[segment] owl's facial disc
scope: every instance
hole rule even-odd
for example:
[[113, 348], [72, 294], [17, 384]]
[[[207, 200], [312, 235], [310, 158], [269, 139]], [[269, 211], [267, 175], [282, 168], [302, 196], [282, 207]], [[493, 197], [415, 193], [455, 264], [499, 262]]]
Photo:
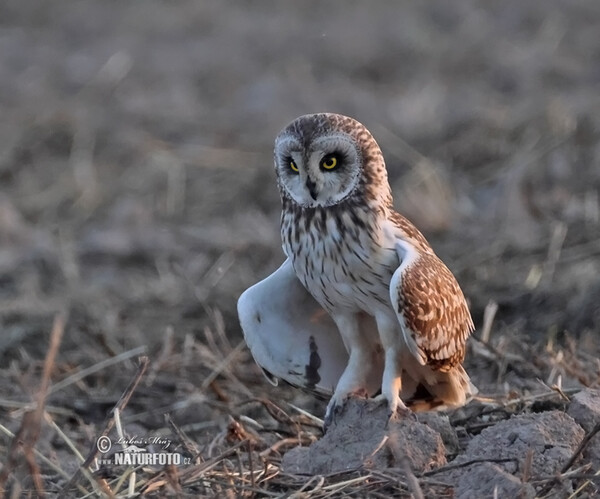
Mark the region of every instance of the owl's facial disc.
[[358, 182], [362, 165], [360, 154], [353, 140], [348, 135], [341, 133], [336, 133], [317, 138], [304, 147], [299, 141], [292, 137], [284, 137], [279, 139], [276, 144], [276, 165], [281, 186], [297, 204], [307, 207], [328, 206], [337, 204], [352, 193]]

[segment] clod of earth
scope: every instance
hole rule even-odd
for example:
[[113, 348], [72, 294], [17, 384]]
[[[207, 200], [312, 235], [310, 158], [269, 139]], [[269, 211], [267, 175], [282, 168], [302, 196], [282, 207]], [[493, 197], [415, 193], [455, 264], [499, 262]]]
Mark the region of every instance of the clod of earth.
[[535, 490], [533, 486], [527, 483], [522, 483], [520, 479], [508, 473], [497, 465], [490, 463], [480, 463], [471, 467], [467, 473], [463, 472], [461, 478], [456, 480], [455, 495], [456, 499], [479, 499], [487, 497], [530, 499], [535, 497]]
[[344, 406], [342, 411], [323, 437], [309, 447], [298, 447], [285, 454], [282, 463], [282, 468], [286, 473], [321, 475], [364, 468], [374, 468], [379, 469], [402, 466], [398, 459], [406, 459], [414, 472], [423, 472], [446, 464], [446, 451], [441, 435], [430, 426], [414, 420], [409, 416], [392, 419], [386, 429], [387, 407], [383, 404], [364, 399], [350, 399]]
[[[597, 425], [600, 425], [600, 390], [596, 389], [588, 389], [575, 394], [569, 407], [567, 413], [588, 433], [598, 430]], [[594, 463], [600, 463], [600, 437], [596, 434], [588, 443], [582, 454], [584, 460]]]
[[592, 430], [596, 424], [600, 423], [600, 390], [596, 389], [586, 389], [574, 395], [567, 412], [579, 425], [583, 427], [586, 432], [592, 431]]
[[570, 416], [560, 411], [549, 411], [549, 412], [518, 415], [484, 430], [481, 434], [474, 437], [468, 445], [465, 453], [457, 458], [456, 463], [476, 459], [495, 459], [514, 458], [513, 462], [502, 463], [500, 466], [510, 473], [516, 473], [523, 470], [525, 460], [529, 451], [533, 451], [531, 470], [532, 475], [547, 475], [559, 472], [561, 468], [569, 459], [583, 438], [585, 432]]

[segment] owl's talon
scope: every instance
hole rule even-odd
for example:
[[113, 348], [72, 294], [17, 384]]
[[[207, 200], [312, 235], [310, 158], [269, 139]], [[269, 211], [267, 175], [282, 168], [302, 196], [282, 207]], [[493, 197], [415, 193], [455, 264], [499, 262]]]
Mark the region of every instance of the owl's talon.
[[368, 392], [366, 388], [359, 388], [350, 392], [344, 396], [337, 396], [334, 394], [328, 405], [324, 419], [324, 423], [323, 428], [325, 433], [332, 424], [336, 422], [337, 418], [341, 413], [345, 402], [350, 398], [361, 398], [365, 399], [368, 398]]
[[323, 432], [325, 435], [333, 423], [333, 418], [334, 420], [333, 414], [326, 414], [324, 418], [323, 427]]
[[415, 413], [406, 406], [399, 397], [393, 397], [390, 401], [385, 395], [381, 394], [373, 399], [376, 403], [381, 404], [387, 404], [388, 409], [387, 414], [386, 428], [388, 427], [389, 421], [396, 418], [401, 419], [409, 418], [416, 423], [417, 420]]
[[405, 407], [397, 407], [395, 411], [392, 411], [390, 408], [388, 411], [388, 423], [392, 418], [403, 419], [409, 419], [413, 422], [418, 422], [416, 415], [413, 411], [408, 408], [404, 406]]
[[393, 411], [388, 408], [387, 416], [386, 427], [392, 419], [398, 415], [397, 411]]
[[380, 394], [374, 397], [373, 400], [375, 403], [381, 405], [385, 403], [386, 405], [388, 402], [386, 396], [381, 393]]
[[325, 434], [333, 423], [337, 423], [337, 417], [342, 411], [343, 405], [336, 403], [331, 404], [330, 402], [330, 406], [328, 406], [324, 419], [323, 430]]

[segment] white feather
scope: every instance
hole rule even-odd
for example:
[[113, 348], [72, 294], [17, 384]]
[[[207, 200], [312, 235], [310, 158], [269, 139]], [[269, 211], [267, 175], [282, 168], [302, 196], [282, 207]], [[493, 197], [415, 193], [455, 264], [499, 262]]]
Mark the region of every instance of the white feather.
[[[278, 270], [243, 293], [238, 300], [238, 312], [245, 339], [256, 362], [270, 374], [298, 386], [307, 387], [323, 394], [332, 394], [348, 361], [348, 355], [337, 327], [325, 310], [321, 308], [296, 277], [290, 260], [288, 258]], [[369, 381], [369, 390], [372, 395], [379, 389], [383, 367], [383, 359], [375, 360], [370, 368]], [[307, 379], [307, 368], [311, 363], [311, 342], [321, 362], [317, 370], [319, 380], [312, 386], [315, 378]], [[376, 339], [376, 328], [373, 318], [364, 315], [360, 320], [361, 329]]]

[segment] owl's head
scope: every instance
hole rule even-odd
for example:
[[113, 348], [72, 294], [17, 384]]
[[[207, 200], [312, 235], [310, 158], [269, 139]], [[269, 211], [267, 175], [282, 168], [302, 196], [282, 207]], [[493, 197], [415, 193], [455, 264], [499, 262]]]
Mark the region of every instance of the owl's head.
[[379, 147], [369, 131], [356, 120], [339, 114], [321, 113], [299, 117], [282, 130], [275, 140], [275, 167], [282, 195], [290, 198], [297, 204], [303, 207], [332, 206], [354, 197], [359, 197], [363, 200], [391, 202], [391, 198], [384, 161]]

